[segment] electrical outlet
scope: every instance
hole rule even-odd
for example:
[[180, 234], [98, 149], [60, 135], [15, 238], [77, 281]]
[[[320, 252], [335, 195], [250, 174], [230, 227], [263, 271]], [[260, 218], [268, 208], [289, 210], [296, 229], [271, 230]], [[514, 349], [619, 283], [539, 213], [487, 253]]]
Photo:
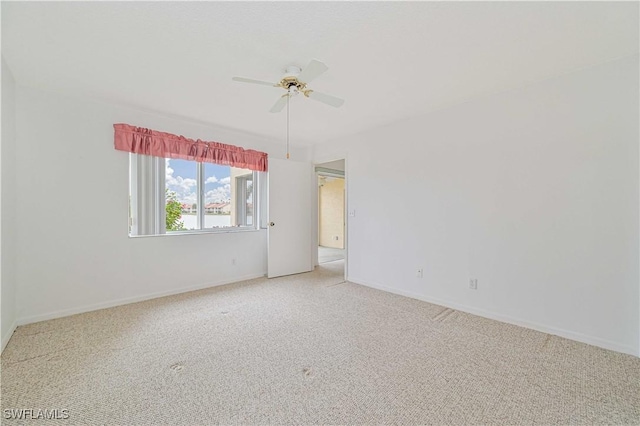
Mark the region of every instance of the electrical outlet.
[[418, 278], [422, 278], [423, 276], [423, 270], [424, 269], [420, 268], [418, 269], [417, 269], [416, 273], [416, 277]]
[[477, 290], [478, 280], [476, 279], [470, 279], [469, 284], [469, 288], [475, 290]]

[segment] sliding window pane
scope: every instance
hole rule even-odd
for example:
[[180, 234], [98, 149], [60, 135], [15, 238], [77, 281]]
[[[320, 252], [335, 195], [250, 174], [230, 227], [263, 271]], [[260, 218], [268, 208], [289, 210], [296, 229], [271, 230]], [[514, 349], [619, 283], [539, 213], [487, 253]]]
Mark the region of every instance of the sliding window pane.
[[235, 168], [231, 167], [231, 172], [232, 217], [232, 226], [242, 227], [254, 225], [253, 217], [253, 171], [247, 169]]
[[166, 201], [166, 232], [198, 229], [197, 210], [198, 212], [197, 181], [197, 163], [193, 161], [189, 161], [176, 159], [166, 159], [165, 187]]
[[254, 214], [253, 191], [254, 186], [253, 177], [253, 173], [245, 180], [245, 192], [246, 214], [246, 219], [245, 221], [247, 226], [253, 226], [254, 222], [253, 221]]
[[204, 228], [217, 228], [230, 227], [232, 210], [231, 205], [231, 188], [230, 167], [226, 166], [209, 163], [203, 163], [204, 167], [204, 201], [205, 205]]

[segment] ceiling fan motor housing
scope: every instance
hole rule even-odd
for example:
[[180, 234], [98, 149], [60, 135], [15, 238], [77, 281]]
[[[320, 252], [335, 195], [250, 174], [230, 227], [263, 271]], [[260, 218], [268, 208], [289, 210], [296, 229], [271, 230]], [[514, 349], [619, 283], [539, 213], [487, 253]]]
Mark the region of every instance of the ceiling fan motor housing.
[[305, 90], [306, 84], [301, 82], [294, 76], [286, 76], [277, 84], [286, 90], [290, 95], [294, 95]]

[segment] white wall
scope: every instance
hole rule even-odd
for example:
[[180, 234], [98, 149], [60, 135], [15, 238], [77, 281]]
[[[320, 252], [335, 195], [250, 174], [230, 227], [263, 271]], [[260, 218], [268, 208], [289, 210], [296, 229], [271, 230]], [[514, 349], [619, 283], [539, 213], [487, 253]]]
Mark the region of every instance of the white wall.
[[3, 350], [15, 328], [16, 312], [15, 306], [16, 300], [16, 271], [15, 266], [16, 222], [16, 171], [15, 82], [10, 70], [2, 57], [1, 71], [2, 75], [2, 108], [1, 112], [2, 118], [2, 127], [0, 155], [1, 159], [0, 169], [1, 193], [0, 225], [1, 245], [0, 279], [1, 287], [0, 293], [1, 311], [1, 348]]
[[[530, 85], [524, 88], [473, 100], [457, 106], [319, 146], [313, 154], [316, 162], [347, 153], [348, 209], [356, 211], [356, 217], [348, 217], [349, 280], [624, 352], [639, 355], [639, 189], [638, 56], [636, 55]], [[478, 291], [468, 289], [469, 278], [478, 278]], [[424, 279], [416, 278], [415, 269], [424, 267]]]
[[[283, 157], [284, 145], [251, 135], [114, 105], [65, 96], [19, 86], [17, 90], [17, 125], [18, 139], [17, 162], [17, 232], [18, 322], [21, 324], [141, 299], [260, 276], [266, 274], [266, 231], [132, 238], [127, 237], [128, 199], [128, 153], [114, 150], [112, 123], [122, 122], [205, 140], [213, 140], [268, 152], [271, 157]], [[292, 152], [294, 158], [308, 160], [308, 150], [300, 147]], [[237, 259], [236, 266], [232, 265], [232, 257]]]

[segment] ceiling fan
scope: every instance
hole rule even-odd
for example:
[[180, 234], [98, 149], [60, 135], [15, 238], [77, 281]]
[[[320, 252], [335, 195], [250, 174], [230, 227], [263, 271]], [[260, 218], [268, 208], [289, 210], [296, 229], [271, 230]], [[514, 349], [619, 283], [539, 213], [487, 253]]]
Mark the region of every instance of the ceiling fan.
[[328, 70], [328, 67], [322, 62], [316, 60], [312, 60], [303, 70], [296, 66], [291, 66], [287, 67], [284, 75], [278, 83], [274, 83], [258, 80], [241, 77], [233, 77], [234, 81], [257, 84], [274, 87], [280, 87], [288, 92], [283, 94], [270, 110], [270, 112], [275, 113], [282, 111], [290, 98], [301, 92], [304, 96], [318, 101], [334, 107], [339, 107], [344, 103], [343, 99], [315, 91], [307, 88], [307, 84]]

